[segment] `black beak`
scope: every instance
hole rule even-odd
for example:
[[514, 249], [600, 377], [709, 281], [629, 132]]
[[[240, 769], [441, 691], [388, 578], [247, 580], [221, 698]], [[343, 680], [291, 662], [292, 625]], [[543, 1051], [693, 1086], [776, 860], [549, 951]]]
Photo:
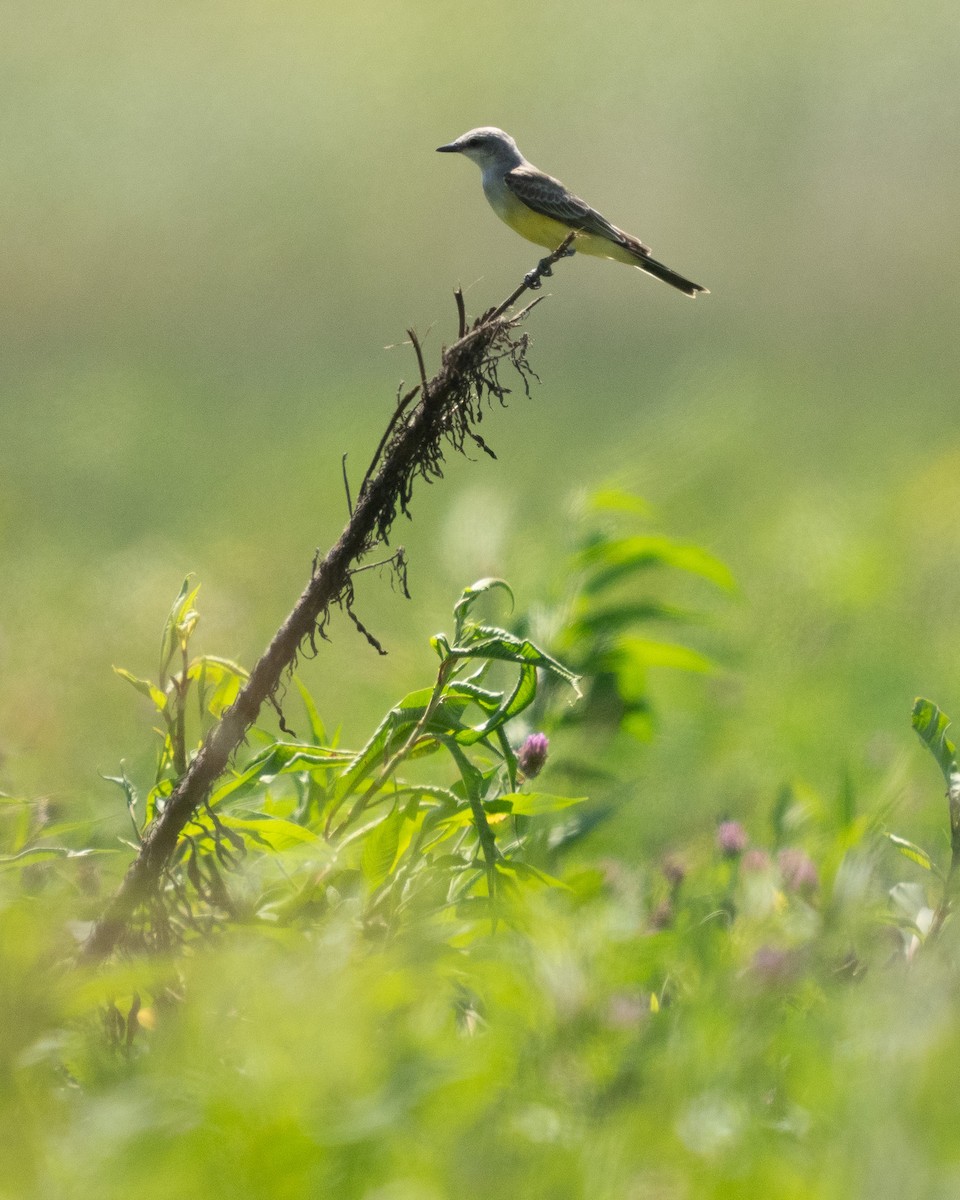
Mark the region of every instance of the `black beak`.
[[460, 148], [455, 141], [454, 143], [443, 145], [437, 148], [437, 152], [449, 153], [460, 152]]

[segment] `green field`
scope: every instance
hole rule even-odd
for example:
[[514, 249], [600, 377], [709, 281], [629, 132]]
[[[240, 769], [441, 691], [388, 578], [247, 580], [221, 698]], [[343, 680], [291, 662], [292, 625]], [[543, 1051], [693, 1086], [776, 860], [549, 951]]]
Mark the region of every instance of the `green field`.
[[[15, 865], [0, 872], [0, 1160], [0, 1196], [339, 1196], [386, 1200], [456, 1197], [952, 1197], [960, 1179], [960, 1140], [951, 1071], [960, 1046], [954, 925], [906, 964], [889, 888], [931, 879], [880, 836], [889, 829], [949, 859], [949, 827], [940, 776], [909, 725], [916, 695], [959, 713], [960, 31], [947, 2], [622, 4], [287, 3], [91, 4], [8, 4], [0, 48], [2, 261], [0, 285], [0, 792], [46, 807], [72, 845], [108, 850], [92, 898], [68, 868], [40, 886]], [[201, 649], [251, 666], [346, 519], [341, 456], [356, 487], [404, 380], [418, 377], [406, 330], [417, 329], [432, 368], [455, 334], [457, 285], [473, 315], [504, 298], [540, 257], [488, 211], [474, 166], [433, 149], [480, 123], [509, 129], [525, 153], [712, 292], [693, 303], [634, 270], [580, 256], [559, 264], [526, 328], [540, 384], [485, 416], [483, 432], [499, 459], [453, 460], [443, 481], [415, 492], [412, 522], [396, 526], [410, 560], [410, 602], [371, 572], [358, 589], [358, 613], [390, 653], [379, 658], [339, 614], [317, 658], [300, 669], [328, 729], [354, 748], [398, 698], [433, 681], [430, 643], [463, 588], [484, 575], [509, 579], [521, 615], [561, 602], [587, 494], [618, 486], [650, 503], [645, 527], [703, 547], [728, 565], [738, 585], [728, 593], [662, 572], [653, 590], [702, 614], [677, 637], [712, 660], [707, 674], [650, 669], [653, 731], [642, 743], [610, 726], [553, 728], [545, 791], [589, 792], [597, 823], [561, 864], [573, 891], [531, 899], [529, 912], [460, 963], [430, 926], [371, 951], [348, 911], [308, 932], [231, 927], [213, 952], [192, 948], [179, 966], [178, 1006], [131, 1059], [104, 1049], [94, 1013], [107, 994], [61, 965], [130, 857], [128, 815], [111, 777], [122, 767], [146, 791], [155, 765], [151, 710], [110, 668], [152, 674], [163, 621], [186, 574], [200, 582]], [[763, 901], [713, 845], [717, 821], [742, 821], [755, 848], [803, 847], [820, 870], [818, 898], [792, 894], [783, 879]], [[649, 937], [665, 853], [688, 856], [691, 891], [672, 932]], [[481, 1031], [453, 1029], [450, 992], [482, 997]], [[125, 997], [153, 967], [131, 964], [114, 987]], [[785, 965], [756, 956], [770, 944], [797, 954]], [[721, 932], [709, 918], [714, 905], [738, 914]], [[3, 855], [22, 846], [5, 816]], [[797, 819], [777, 832], [778, 802]]]

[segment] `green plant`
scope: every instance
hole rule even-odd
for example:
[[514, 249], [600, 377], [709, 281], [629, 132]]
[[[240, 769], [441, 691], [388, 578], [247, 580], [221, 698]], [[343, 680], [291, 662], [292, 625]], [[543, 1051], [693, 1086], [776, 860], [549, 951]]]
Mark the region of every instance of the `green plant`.
[[[577, 689], [576, 675], [530, 640], [476, 618], [476, 604], [495, 590], [510, 591], [502, 580], [486, 579], [465, 590], [455, 607], [453, 632], [430, 639], [439, 661], [435, 683], [404, 696], [387, 714], [362, 748], [355, 751], [331, 744], [312, 699], [302, 683], [297, 683], [310, 731], [308, 739], [276, 738], [257, 728], [250, 735], [259, 748], [223, 780], [183, 830], [165, 876], [165, 887], [139, 923], [140, 944], [161, 948], [232, 921], [288, 923], [313, 919], [347, 902], [356, 906], [365, 929], [388, 935], [412, 916], [441, 916], [460, 937], [477, 924], [510, 920], [511, 904], [525, 887], [554, 884], [550, 877], [524, 858], [525, 819], [566, 808], [578, 800], [527, 791], [509, 727], [536, 699], [540, 674]], [[186, 581], [165, 625], [156, 683], [118, 672], [152, 702], [163, 723], [156, 778], [143, 803], [125, 773], [114, 780], [123, 788], [139, 842], [162, 809], [208, 727], [237, 694], [244, 672], [228, 660], [191, 653], [197, 590]]]
[[960, 768], [958, 768], [956, 746], [947, 735], [951, 722], [935, 703], [925, 698], [918, 698], [913, 707], [912, 726], [939, 766], [946, 786], [950, 837], [950, 853], [948, 863], [942, 867], [937, 861], [937, 857], [907, 839], [889, 832], [885, 835], [901, 854], [936, 880], [938, 893], [934, 898], [924, 886], [904, 881], [897, 884], [892, 893], [900, 924], [908, 933], [908, 949], [912, 954], [923, 942], [935, 939], [940, 933], [952, 910], [960, 859]]
[[589, 494], [580, 507], [574, 544], [565, 578], [565, 591], [553, 606], [533, 610], [522, 623], [584, 678], [584, 702], [574, 708], [556, 709], [549, 684], [538, 699], [539, 711], [554, 710], [566, 723], [617, 727], [638, 740], [649, 740], [654, 730], [654, 704], [650, 686], [650, 671], [658, 668], [696, 673], [708, 673], [713, 665], [705, 654], [682, 641], [658, 633], [660, 629], [675, 631], [703, 622], [700, 614], [685, 604], [662, 598], [664, 592], [695, 579], [729, 594], [736, 586], [728, 566], [702, 548], [650, 528], [649, 508], [641, 498], [620, 488], [608, 487]]

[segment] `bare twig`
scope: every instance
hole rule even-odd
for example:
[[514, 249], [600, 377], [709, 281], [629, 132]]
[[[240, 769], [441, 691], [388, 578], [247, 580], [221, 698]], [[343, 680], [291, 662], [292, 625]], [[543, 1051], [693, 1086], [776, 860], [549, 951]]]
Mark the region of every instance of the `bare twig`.
[[346, 496], [348, 516], [352, 516], [353, 510], [353, 506], [349, 481], [347, 470], [347, 454], [343, 453], [341, 464], [343, 482]]
[[461, 288], [457, 288], [454, 294], [458, 313], [458, 339], [463, 337], [467, 329], [467, 322], [464, 298], [463, 293]]
[[417, 359], [421, 383], [421, 395], [425, 400], [429, 394], [429, 386], [426, 373], [426, 368], [421, 345], [418, 336], [412, 328], [407, 331], [409, 339], [414, 349]]
[[533, 373], [526, 362], [527, 337], [514, 332], [531, 306], [511, 315], [512, 306], [527, 290], [539, 287], [542, 276], [569, 251], [570, 237], [555, 252], [543, 259], [505, 301], [466, 327], [461, 298], [457, 301], [460, 336], [442, 355], [438, 373], [427, 381], [418, 340], [411, 335], [422, 376], [421, 385], [399, 399], [390, 423], [368, 469], [349, 520], [339, 538], [320, 561], [315, 560], [310, 579], [294, 607], [251, 672], [237, 698], [208, 733], [197, 754], [184, 771], [161, 812], [145, 832], [139, 852], [86, 942], [81, 955], [90, 963], [104, 959], [123, 941], [131, 920], [140, 909], [151, 906], [186, 825], [202, 805], [258, 715], [263, 704], [273, 698], [285, 672], [291, 669], [304, 642], [315, 648], [315, 635], [324, 633], [332, 605], [340, 602], [374, 647], [379, 645], [350, 611], [352, 573], [362, 558], [388, 541], [391, 526], [400, 513], [408, 515], [415, 480], [442, 478], [445, 444], [462, 453], [468, 441], [489, 450], [472, 428], [480, 418], [484, 399], [503, 401], [508, 392], [497, 373], [505, 361], [518, 372], [526, 391]]

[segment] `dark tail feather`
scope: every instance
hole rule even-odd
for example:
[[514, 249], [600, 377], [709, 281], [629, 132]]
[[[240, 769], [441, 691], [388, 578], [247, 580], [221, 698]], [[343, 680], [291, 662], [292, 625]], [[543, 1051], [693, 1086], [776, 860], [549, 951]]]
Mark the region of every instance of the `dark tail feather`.
[[643, 271], [671, 285], [691, 297], [695, 297], [699, 294], [709, 294], [708, 289], [685, 278], [648, 255], [637, 254], [637, 266]]

